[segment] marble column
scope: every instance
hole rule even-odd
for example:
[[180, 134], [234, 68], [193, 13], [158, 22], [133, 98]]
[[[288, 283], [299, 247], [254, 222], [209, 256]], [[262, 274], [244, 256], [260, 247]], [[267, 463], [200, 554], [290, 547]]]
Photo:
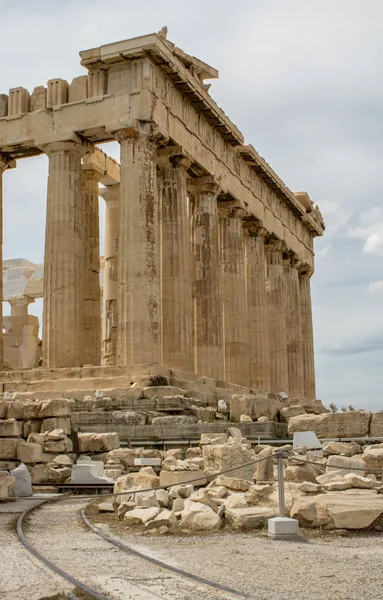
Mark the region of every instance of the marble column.
[[29, 369], [38, 367], [38, 352], [39, 338], [38, 340], [39, 324], [38, 317], [28, 314], [28, 304], [36, 302], [33, 298], [23, 295], [8, 300], [11, 307], [11, 314], [7, 319], [10, 326], [7, 334], [5, 338], [4, 353], [6, 361], [13, 369]]
[[224, 379], [228, 382], [245, 386], [249, 386], [248, 342], [246, 289], [242, 219], [247, 214], [244, 209], [237, 207], [219, 207], [220, 243], [222, 278], [222, 313], [225, 366]]
[[[3, 257], [2, 246], [3, 248], [3, 204], [2, 179], [3, 173], [8, 169], [13, 168], [17, 165], [15, 161], [0, 153], [0, 265], [2, 265]], [[3, 315], [2, 303], [3, 297], [3, 270], [1, 267], [0, 280], [0, 323], [2, 323]], [[3, 333], [3, 327], [1, 327], [0, 336], [0, 369], [4, 368], [3, 367], [4, 361], [3, 338], [2, 331]]]
[[161, 282], [162, 334], [162, 364], [168, 367], [180, 369], [189, 372], [193, 372], [192, 296], [190, 248], [190, 229], [186, 185], [187, 169], [190, 163], [186, 158], [178, 157], [169, 157], [159, 152], [157, 158], [157, 172], [160, 209]]
[[99, 195], [98, 190], [99, 182], [103, 174], [92, 161], [92, 154], [86, 162], [82, 164], [82, 186], [84, 213], [85, 248], [84, 271], [84, 329], [83, 360], [84, 364], [101, 365], [101, 334], [100, 305], [101, 301], [100, 292], [100, 250], [99, 227]]
[[301, 321], [300, 287], [298, 270], [301, 264], [297, 257], [288, 253], [284, 260], [284, 266], [286, 285], [286, 324], [288, 365], [289, 387], [289, 394], [290, 398], [304, 398], [303, 375], [302, 346]]
[[308, 265], [302, 265], [299, 270], [300, 307], [301, 311], [301, 329], [302, 341], [301, 346], [302, 352], [304, 396], [305, 399], [316, 399], [315, 380], [314, 351], [313, 334], [312, 311], [310, 280], [314, 270]]
[[270, 374], [269, 314], [266, 289], [266, 273], [265, 238], [267, 231], [255, 222], [245, 222], [245, 245], [246, 267], [247, 299], [247, 319], [249, 354], [249, 387], [260, 390], [271, 391]]
[[47, 143], [42, 148], [49, 158], [49, 166], [44, 271], [43, 351], [43, 365], [49, 368], [78, 367], [83, 365], [84, 297], [84, 271], [85, 245], [84, 208], [81, 181], [81, 157], [89, 150], [81, 144], [71, 141]]
[[99, 193], [101, 197], [105, 200], [105, 229], [104, 252], [103, 306], [103, 356], [105, 365], [116, 365], [117, 347], [117, 338], [118, 316], [117, 308], [118, 296], [118, 246], [120, 202], [120, 184], [114, 184], [101, 189]]
[[156, 145], [149, 123], [137, 130], [129, 128], [114, 133], [121, 146], [120, 221], [119, 234], [118, 265], [119, 282], [118, 307], [119, 320], [117, 342], [117, 363], [121, 365], [146, 364], [159, 364], [161, 355], [160, 318], [160, 280], [159, 257], [159, 215], [155, 159]]
[[268, 265], [268, 287], [269, 321], [270, 357], [270, 364], [271, 392], [276, 393], [283, 392], [289, 394], [287, 346], [286, 317], [286, 283], [284, 273], [283, 260], [282, 255], [285, 248], [283, 242], [270, 238], [268, 242], [268, 249], [267, 253]]
[[224, 380], [224, 360], [222, 326], [220, 261], [219, 240], [219, 229], [217, 203], [219, 187], [210, 176], [196, 179], [188, 179], [188, 194], [191, 199], [192, 221], [193, 274], [194, 330], [194, 369], [199, 375], [208, 377], [218, 380]]

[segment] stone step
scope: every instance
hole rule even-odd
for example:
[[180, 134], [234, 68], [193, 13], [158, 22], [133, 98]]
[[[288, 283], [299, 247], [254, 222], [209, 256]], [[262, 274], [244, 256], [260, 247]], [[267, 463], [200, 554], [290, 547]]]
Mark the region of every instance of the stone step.
[[240, 429], [243, 436], [252, 438], [269, 439], [273, 439], [286, 436], [287, 432], [287, 428], [285, 424], [273, 423], [262, 424], [258, 423], [239, 423], [221, 422], [186, 424], [161, 424], [139, 425], [119, 423], [85, 423], [77, 422], [75, 427], [80, 432], [91, 432], [100, 433], [110, 431], [117, 432], [122, 441], [133, 440], [151, 441], [152, 442], [163, 440], [199, 440], [202, 433], [222, 433], [227, 431], [228, 427], [234, 426]]

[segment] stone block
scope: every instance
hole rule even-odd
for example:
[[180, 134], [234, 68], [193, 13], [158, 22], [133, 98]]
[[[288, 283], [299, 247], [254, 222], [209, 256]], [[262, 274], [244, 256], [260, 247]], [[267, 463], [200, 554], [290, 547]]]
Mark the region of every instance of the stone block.
[[98, 434], [88, 433], [78, 433], [79, 449], [81, 453], [92, 452], [108, 452], [115, 449], [118, 449], [120, 444], [118, 434], [113, 432], [109, 433], [102, 433]]
[[71, 477], [71, 483], [113, 483], [113, 480], [102, 473], [100, 473], [100, 469], [94, 460], [89, 462], [79, 462], [75, 465], [73, 465]]
[[257, 455], [257, 460], [262, 461], [258, 463], [252, 468], [255, 468], [255, 478], [257, 482], [266, 482], [274, 480], [273, 465], [273, 460], [272, 456], [273, 452], [273, 447], [267, 447]]
[[202, 486], [207, 484], [207, 479], [204, 471], [197, 470], [195, 471], [168, 471], [162, 470], [160, 473], [160, 477], [159, 482], [160, 486], [170, 486], [182, 484], [187, 482], [192, 481], [194, 486]]
[[0, 471], [0, 498], [8, 498], [14, 495], [15, 485], [16, 482], [15, 477], [8, 473]]
[[336, 455], [353, 456], [361, 452], [361, 446], [355, 442], [328, 442], [323, 445], [323, 455], [325, 456]]
[[51, 468], [49, 464], [37, 464], [37, 465], [29, 467], [30, 472], [32, 480], [32, 484], [38, 485], [39, 484], [45, 484], [50, 482], [50, 474]]
[[28, 436], [27, 441], [29, 443], [38, 443], [43, 448], [46, 440], [46, 436], [44, 434], [40, 433], [35, 433], [33, 432]]
[[38, 401], [34, 401], [32, 402], [27, 402], [23, 404], [22, 413], [24, 421], [25, 420], [39, 419], [39, 415], [42, 404], [43, 403]]
[[57, 429], [62, 429], [66, 435], [69, 435], [71, 431], [71, 419], [68, 417], [52, 417], [43, 420], [41, 424], [41, 433], [53, 431]]
[[8, 108], [8, 116], [17, 116], [29, 112], [30, 106], [30, 96], [28, 90], [24, 88], [20, 87], [18, 88], [14, 88], [9, 90]]
[[298, 520], [285, 517], [275, 517], [268, 520], [268, 533], [274, 536], [295, 536], [298, 532]]
[[134, 465], [137, 466], [160, 466], [162, 462], [160, 458], [134, 458]]
[[113, 423], [114, 421], [116, 424], [137, 425], [144, 425], [147, 419], [146, 415], [142, 413], [133, 411], [114, 411], [112, 414]]
[[41, 421], [37, 420], [32, 420], [34, 421], [28, 421], [24, 422], [23, 427], [23, 437], [28, 440], [29, 435], [32, 433], [40, 433], [41, 429]]
[[17, 437], [21, 435], [22, 431], [22, 422], [18, 421], [14, 419], [9, 419], [0, 421], [0, 437]]
[[370, 436], [373, 437], [383, 437], [383, 411], [379, 411], [381, 412], [374, 413], [372, 416], [370, 427]]
[[17, 445], [17, 457], [19, 461], [25, 464], [32, 464], [36, 463], [41, 462], [42, 454], [42, 449], [40, 444], [36, 443], [31, 443], [25, 442], [20, 440]]
[[253, 483], [253, 479], [249, 480], [228, 476], [223, 475], [219, 475], [215, 480], [208, 485], [211, 487], [222, 486], [231, 490], [240, 491], [247, 491]]
[[56, 78], [48, 81], [47, 88], [47, 108], [52, 108], [55, 106], [59, 106], [68, 102], [68, 91], [69, 85], [67, 81], [60, 78]]
[[73, 451], [73, 445], [71, 440], [66, 436], [64, 439], [56, 441], [45, 441], [44, 448], [45, 452], [58, 454], [69, 453]]
[[0, 94], [0, 118], [3, 118], [7, 116], [8, 114], [8, 95], [4, 94]]
[[333, 455], [328, 458], [326, 470], [326, 474], [336, 471], [340, 469], [343, 471], [343, 475], [354, 472], [359, 475], [364, 476], [366, 468], [366, 464], [362, 458], [355, 458]]
[[266, 524], [267, 520], [276, 516], [276, 512], [274, 508], [260, 507], [250, 507], [246, 508], [233, 508], [225, 510], [225, 519], [230, 526], [235, 530], [245, 531], [262, 528]]
[[23, 420], [24, 416], [23, 415], [23, 411], [24, 403], [18, 400], [13, 400], [15, 401], [10, 401], [8, 404], [7, 419], [12, 419]]
[[268, 398], [260, 398], [256, 396], [247, 394], [232, 394], [230, 402], [230, 417], [236, 421], [240, 421], [241, 414], [250, 416], [253, 420], [257, 420], [261, 417], [266, 417], [272, 421], [276, 418], [278, 410], [278, 403], [276, 399]]
[[10, 460], [17, 459], [17, 445], [19, 441], [17, 438], [0, 438], [0, 459]]
[[70, 417], [71, 412], [70, 409], [70, 403], [65, 399], [55, 398], [57, 399], [51, 399], [43, 402], [40, 409], [39, 413], [39, 417], [44, 419], [52, 417]]
[[365, 463], [368, 470], [383, 469], [383, 444], [378, 444], [376, 445], [372, 445], [365, 448], [363, 453], [362, 458]]
[[219, 444], [227, 444], [228, 442], [228, 435], [225, 433], [201, 433], [200, 440], [201, 447], [202, 446], [208, 444], [218, 445]]
[[143, 394], [144, 398], [151, 399], [162, 399], [168, 396], [183, 396], [186, 391], [178, 387], [166, 386], [150, 386], [152, 387], [147, 387], [143, 389]]
[[140, 525], [144, 525], [150, 521], [152, 521], [156, 516], [160, 514], [161, 510], [159, 507], [152, 507], [148, 508], [136, 508], [130, 511], [126, 512], [124, 516], [124, 520], [126, 524], [131, 526]]
[[107, 453], [106, 460], [114, 460], [118, 461], [127, 469], [134, 466], [135, 451], [131, 449], [127, 448], [118, 448]]
[[83, 75], [74, 78], [69, 86], [68, 103], [76, 102], [80, 102], [86, 100], [88, 96], [88, 75]]
[[[220, 445], [204, 445], [202, 448], [203, 457], [205, 462], [205, 471], [210, 474], [214, 474], [244, 464], [249, 463], [255, 460], [254, 454], [245, 446], [238, 444], [224, 444]], [[229, 476], [236, 477], [253, 481], [254, 465], [251, 464], [240, 468], [230, 471]]]
[[30, 108], [31, 112], [39, 110], [46, 110], [47, 94], [47, 89], [43, 86], [38, 86], [33, 89], [30, 101]]
[[200, 502], [197, 502], [187, 499], [184, 504], [184, 508], [181, 513], [181, 518], [179, 526], [182, 530], [191, 532], [196, 531], [215, 531], [220, 529], [223, 523], [217, 513], [208, 506]]
[[316, 434], [318, 438], [354, 438], [369, 436], [370, 424], [373, 414], [369, 411], [350, 411], [352, 412], [330, 413], [315, 415], [309, 415], [309, 414], [293, 417], [289, 420], [288, 429], [290, 436], [296, 432], [312, 431]]
[[0, 419], [6, 419], [7, 417], [8, 410], [9, 406], [9, 401], [0, 400]]

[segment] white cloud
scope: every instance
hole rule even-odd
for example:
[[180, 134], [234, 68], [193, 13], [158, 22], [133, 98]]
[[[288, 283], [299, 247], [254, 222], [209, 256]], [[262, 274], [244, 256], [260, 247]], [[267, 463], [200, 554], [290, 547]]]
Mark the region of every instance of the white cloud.
[[329, 254], [331, 248], [331, 244], [328, 244], [321, 249], [315, 252], [315, 256], [317, 260], [321, 260], [327, 258], [327, 257]]
[[364, 240], [363, 253], [373, 255], [383, 256], [383, 208], [380, 206], [373, 206], [372, 208], [361, 213], [357, 226], [350, 227], [347, 233], [348, 237]]
[[378, 281], [370, 282], [368, 286], [368, 291], [371, 293], [379, 293], [383, 292], [383, 280]]

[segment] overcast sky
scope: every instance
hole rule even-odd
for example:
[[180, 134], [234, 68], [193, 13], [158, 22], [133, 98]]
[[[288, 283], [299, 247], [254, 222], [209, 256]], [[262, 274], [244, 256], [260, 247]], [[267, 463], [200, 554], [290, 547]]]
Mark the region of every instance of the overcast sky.
[[[78, 51], [115, 41], [157, 31], [164, 25], [168, 25], [170, 41], [220, 70], [220, 79], [213, 82], [210, 93], [251, 143], [293, 191], [307, 191], [314, 202], [320, 206], [327, 225], [325, 236], [316, 240], [316, 271], [312, 279], [317, 381], [317, 397], [340, 406], [352, 404], [357, 408], [383, 409], [383, 116], [383, 1], [379, 0], [196, 0], [189, 2], [165, 0], [18, 0], [0, 0], [0, 93], [8, 93], [9, 88], [23, 86], [30, 90], [56, 76], [70, 80], [84, 72], [79, 62]], [[36, 262], [43, 261], [47, 163], [44, 157], [18, 161], [18, 167], [4, 176], [4, 258], [24, 257]], [[116, 149], [109, 146], [111, 155]]]

